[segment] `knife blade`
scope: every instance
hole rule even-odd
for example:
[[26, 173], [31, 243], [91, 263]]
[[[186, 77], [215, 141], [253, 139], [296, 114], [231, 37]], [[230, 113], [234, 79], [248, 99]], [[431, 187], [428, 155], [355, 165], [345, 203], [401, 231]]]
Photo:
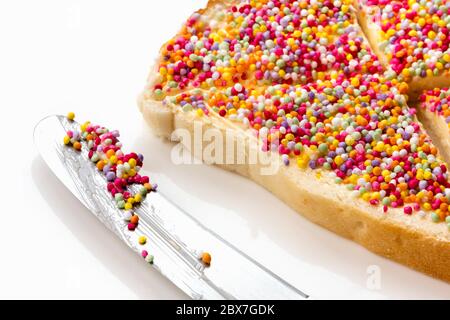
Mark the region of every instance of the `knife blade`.
[[[57, 177], [85, 207], [134, 251], [140, 254], [142, 249], [138, 244], [138, 237], [145, 236], [154, 259], [152, 267], [166, 277], [193, 299], [252, 299], [256, 300], [273, 299], [307, 299], [308, 295], [290, 284], [269, 270], [205, 226], [193, 216], [157, 192], [150, 193], [140, 206], [134, 210], [140, 217], [138, 228], [132, 232], [128, 230], [127, 225], [106, 187], [106, 179], [89, 159], [85, 147], [79, 152], [65, 146], [61, 140], [68, 130], [79, 130], [79, 124], [60, 115], [53, 115], [42, 119], [34, 128], [34, 142], [42, 158]], [[205, 249], [211, 253], [213, 258], [212, 264], [208, 267], [199, 260], [199, 252]]]

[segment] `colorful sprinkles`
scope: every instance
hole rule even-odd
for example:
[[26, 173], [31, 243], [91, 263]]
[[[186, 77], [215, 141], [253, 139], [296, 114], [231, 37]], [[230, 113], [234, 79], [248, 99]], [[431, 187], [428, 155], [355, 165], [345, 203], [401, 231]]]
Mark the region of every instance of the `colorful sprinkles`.
[[[123, 144], [117, 139], [120, 135], [118, 131], [110, 131], [106, 128], [86, 122], [81, 126], [80, 131], [68, 131], [64, 139], [64, 144], [71, 144], [76, 150], [81, 150], [81, 145], [80, 141], [86, 141], [88, 149], [88, 157], [105, 176], [108, 182], [107, 189], [115, 200], [119, 209], [130, 210], [135, 206], [138, 205], [149, 192], [155, 191], [157, 186], [150, 184], [149, 177], [138, 175], [143, 162], [143, 155], [134, 153], [126, 154], [121, 150]], [[128, 190], [131, 185], [139, 185], [139, 191], [134, 194]], [[130, 218], [132, 223], [137, 224], [137, 215]], [[72, 113], [68, 115], [68, 120], [73, 120], [75, 116], [71, 117]]]
[[420, 107], [424, 108], [429, 111], [438, 115], [444, 119], [447, 124], [449, 129], [450, 134], [450, 89], [446, 88], [441, 89], [437, 88], [435, 89], [426, 91], [421, 95], [419, 99], [420, 103]]
[[[361, 36], [351, 8], [352, 1], [311, 0], [307, 1], [281, 1], [243, 1], [237, 6], [215, 8], [217, 15], [213, 17], [196, 13], [188, 21], [179, 34], [162, 48], [158, 83], [151, 89], [154, 98], [179, 106], [185, 112], [195, 112], [198, 117], [208, 116], [212, 113], [255, 129], [263, 139], [264, 151], [278, 151], [285, 165], [296, 165], [302, 170], [321, 169], [329, 172], [337, 183], [343, 185], [356, 196], [388, 213], [390, 208], [399, 208], [407, 215], [417, 214], [421, 217], [429, 216], [433, 222], [448, 221], [450, 214], [450, 189], [448, 169], [438, 156], [438, 152], [415, 119], [415, 112], [406, 105], [408, 86], [403, 80], [414, 74], [422, 76], [450, 67], [447, 57], [447, 3], [440, 1], [394, 1], [367, 1], [368, 6], [381, 5], [383, 29], [394, 47], [393, 70], [404, 77], [393, 76], [384, 72], [379, 61]], [[405, 30], [402, 23], [394, 19], [412, 19], [419, 27]], [[424, 33], [433, 35], [432, 40], [423, 40]]]
[[[143, 164], [144, 156], [141, 154], [132, 153], [126, 154], [122, 151], [122, 143], [117, 139], [120, 135], [118, 131], [111, 131], [104, 127], [92, 124], [88, 121], [80, 126], [80, 131], [74, 130], [67, 131], [63, 141], [64, 145], [71, 146], [77, 151], [81, 151], [82, 147], [81, 142], [85, 142], [88, 149], [88, 157], [96, 166], [99, 171], [103, 173], [107, 181], [107, 189], [115, 201], [118, 208], [122, 210], [122, 217], [127, 223], [127, 230], [134, 231], [138, 228], [140, 217], [132, 210], [144, 200], [148, 193], [157, 191], [157, 184], [151, 184], [148, 176], [140, 176], [139, 172]], [[141, 255], [149, 264], [153, 264], [154, 260], [154, 256], [150, 254], [145, 249], [141, 251]], [[211, 262], [211, 254], [205, 253], [199, 258], [205, 266], [209, 266]], [[138, 245], [145, 246], [147, 243], [147, 237], [143, 235], [137, 238]], [[74, 121], [76, 115], [72, 112], [69, 112], [66, 117], [70, 121]], [[139, 191], [133, 194], [129, 190], [132, 185], [138, 186]]]
[[393, 72], [392, 76], [409, 82], [414, 76], [423, 77], [437, 76], [443, 73], [447, 74], [450, 67], [450, 50], [449, 46], [450, 26], [450, 2], [445, 0], [363, 0], [359, 3], [370, 10], [373, 22], [379, 26], [383, 42], [379, 44], [380, 48], [386, 55], [391, 68]]
[[[107, 189], [115, 201], [118, 208], [123, 210], [123, 219], [128, 222], [127, 227], [129, 231], [133, 231], [138, 227], [139, 221], [139, 216], [133, 212], [133, 208], [141, 203], [149, 192], [156, 191], [157, 185], [150, 184], [149, 177], [138, 175], [143, 163], [143, 155], [134, 153], [125, 154], [122, 150], [122, 143], [117, 139], [120, 135], [118, 131], [111, 131], [104, 127], [86, 122], [80, 126], [80, 131], [74, 130], [68, 130], [63, 140], [64, 144], [72, 147], [78, 151], [82, 149], [82, 141], [86, 143], [88, 150], [88, 157], [95, 165], [99, 171], [103, 173], [107, 181]], [[154, 258], [144, 250], [141, 255], [147, 262], [152, 263]], [[138, 240], [139, 245], [145, 245], [147, 241], [146, 237], [142, 236]], [[72, 122], [75, 118], [75, 114], [71, 112], [67, 114], [67, 119]], [[133, 185], [138, 185], [138, 192], [133, 194], [129, 189]]]
[[326, 80], [329, 74], [341, 72], [350, 77], [359, 73], [374, 73], [383, 71], [381, 65], [365, 42], [360, 29], [350, 8], [352, 0], [320, 1], [316, 0], [300, 1], [275, 0], [271, 1], [250, 0], [228, 8], [219, 7], [214, 10], [219, 13], [213, 17], [195, 13], [187, 22], [179, 35], [168, 42], [161, 50], [162, 61], [158, 69], [160, 82], [155, 88], [155, 97], [161, 99], [166, 95], [175, 93], [187, 88], [226, 88], [250, 81], [263, 85], [276, 83], [291, 84], [304, 84], [316, 80]]
[[230, 90], [223, 92], [198, 92], [192, 96], [186, 93], [168, 99], [173, 103], [183, 104], [183, 101], [202, 101], [201, 105], [223, 105], [224, 116], [230, 117], [239, 114], [232, 119], [245, 123], [267, 137], [263, 147], [266, 151], [277, 150], [282, 156], [286, 165], [293, 161], [302, 169], [314, 169], [321, 168], [331, 171], [336, 182], [344, 185], [357, 196], [367, 201], [372, 205], [382, 205], [385, 212], [390, 208], [404, 207], [404, 213], [408, 215], [421, 210], [435, 210], [439, 217], [439, 221], [443, 221], [449, 215], [450, 191], [447, 167], [437, 156], [438, 151], [431, 143], [414, 118], [414, 110], [408, 108], [403, 94], [407, 89], [404, 83], [399, 83], [374, 76], [359, 75], [348, 80], [344, 77], [304, 86], [294, 86], [279, 84], [263, 89], [246, 90], [241, 100], [236, 100]]

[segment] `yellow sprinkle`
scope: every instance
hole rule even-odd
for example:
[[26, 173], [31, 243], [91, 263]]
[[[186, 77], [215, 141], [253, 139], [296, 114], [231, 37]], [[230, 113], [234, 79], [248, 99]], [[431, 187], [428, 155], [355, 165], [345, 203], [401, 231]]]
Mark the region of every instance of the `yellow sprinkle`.
[[301, 159], [298, 159], [297, 162], [298, 167], [304, 169], [306, 168], [307, 164], [307, 162]]
[[65, 145], [68, 145], [70, 142], [70, 137], [66, 135], [67, 136], [65, 136], [63, 141]]
[[69, 112], [67, 115], [67, 119], [71, 121], [73, 121], [75, 119], [75, 115], [74, 112]]
[[80, 128], [82, 132], [85, 132], [91, 123], [90, 121], [86, 121]]
[[161, 67], [159, 71], [162, 76], [168, 75], [167, 74], [167, 69], [165, 67]]
[[117, 156], [113, 155], [112, 155], [109, 160], [110, 160], [111, 165], [112, 164], [116, 164], [118, 160]]
[[128, 162], [129, 164], [132, 168], [136, 166], [136, 160], [133, 158], [131, 158], [131, 160], [130, 158]]
[[410, 30], [408, 34], [409, 36], [414, 37], [418, 34], [417, 33], [416, 30]]
[[424, 26], [426, 22], [424, 18], [420, 18], [418, 21], [418, 23], [422, 28]]
[[336, 155], [335, 161], [336, 165], [340, 166], [341, 165], [345, 162], [344, 161], [340, 155], [338, 155], [337, 157]]
[[143, 245], [146, 244], [147, 238], [144, 236], [140, 236], [138, 239], [139, 244]]
[[138, 203], [142, 201], [142, 195], [138, 193], [138, 195], [137, 193], [134, 197], [134, 201]]
[[230, 74], [232, 73], [226, 72], [222, 74], [222, 78], [226, 81], [231, 81], [232, 79], [232, 75]]

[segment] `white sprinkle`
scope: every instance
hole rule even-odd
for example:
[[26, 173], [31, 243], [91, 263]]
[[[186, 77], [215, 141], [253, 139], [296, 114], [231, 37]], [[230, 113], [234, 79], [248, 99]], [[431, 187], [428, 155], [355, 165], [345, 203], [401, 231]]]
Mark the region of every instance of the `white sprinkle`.
[[132, 216], [133, 216], [133, 215], [132, 211], [125, 211], [123, 215], [124, 220], [126, 221], [130, 221]]
[[413, 126], [407, 126], [405, 130], [406, 132], [410, 134], [414, 133], [414, 131], [415, 131]]

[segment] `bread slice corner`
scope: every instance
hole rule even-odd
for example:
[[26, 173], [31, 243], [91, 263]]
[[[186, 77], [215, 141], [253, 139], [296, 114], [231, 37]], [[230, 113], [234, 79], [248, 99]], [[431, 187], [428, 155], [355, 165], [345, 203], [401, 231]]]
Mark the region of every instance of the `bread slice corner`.
[[[362, 29], [373, 51], [378, 57], [380, 61], [388, 71], [390, 68], [390, 63], [385, 51], [386, 40], [382, 38], [382, 32], [379, 25], [375, 21], [379, 8], [365, 6], [363, 0], [354, 0], [354, 5], [358, 22]], [[415, 101], [423, 91], [437, 88], [450, 87], [450, 73], [447, 69], [438, 74], [440, 75], [423, 77], [417, 76], [412, 77], [408, 82], [410, 100]]]

